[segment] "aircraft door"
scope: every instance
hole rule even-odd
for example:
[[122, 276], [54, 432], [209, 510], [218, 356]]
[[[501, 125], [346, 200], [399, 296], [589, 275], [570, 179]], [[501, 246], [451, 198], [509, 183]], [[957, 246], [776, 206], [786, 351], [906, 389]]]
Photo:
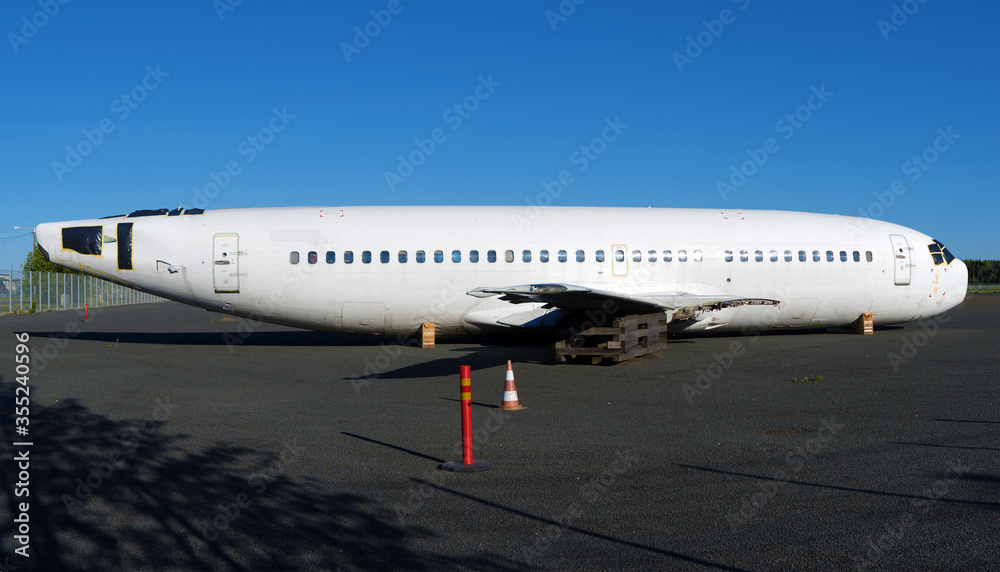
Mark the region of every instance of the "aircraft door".
[[894, 262], [894, 281], [895, 285], [906, 285], [910, 284], [911, 278], [911, 253], [907, 242], [904, 236], [895, 234], [890, 234], [890, 239], [892, 247]]
[[612, 263], [612, 272], [613, 276], [622, 277], [626, 276], [628, 272], [627, 245], [621, 244], [616, 244], [611, 247]]
[[238, 235], [234, 233], [226, 233], [224, 234], [215, 234], [213, 242], [213, 276], [215, 293], [239, 293]]

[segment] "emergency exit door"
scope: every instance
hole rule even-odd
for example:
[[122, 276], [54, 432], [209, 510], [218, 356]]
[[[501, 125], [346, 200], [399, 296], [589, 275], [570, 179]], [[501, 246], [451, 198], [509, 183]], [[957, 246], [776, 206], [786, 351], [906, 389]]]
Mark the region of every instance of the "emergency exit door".
[[215, 234], [213, 244], [213, 274], [215, 293], [239, 293], [238, 235], [234, 233]]
[[612, 253], [612, 275], [618, 277], [625, 277], [628, 273], [627, 246], [623, 244], [616, 244], [611, 247]]

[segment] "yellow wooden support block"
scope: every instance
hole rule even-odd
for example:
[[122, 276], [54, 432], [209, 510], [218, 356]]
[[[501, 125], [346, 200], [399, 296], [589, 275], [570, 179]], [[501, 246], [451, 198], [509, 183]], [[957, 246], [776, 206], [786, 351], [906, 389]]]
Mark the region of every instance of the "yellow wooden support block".
[[422, 348], [435, 348], [435, 324], [432, 322], [424, 322], [422, 325]]
[[873, 335], [873, 313], [863, 313], [852, 325], [852, 330], [856, 333], [866, 335]]

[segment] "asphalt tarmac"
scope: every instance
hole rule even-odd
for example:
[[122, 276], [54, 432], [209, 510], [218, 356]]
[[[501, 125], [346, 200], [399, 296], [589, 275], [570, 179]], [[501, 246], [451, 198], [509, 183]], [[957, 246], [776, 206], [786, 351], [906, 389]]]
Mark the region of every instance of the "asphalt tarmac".
[[[877, 328], [873, 336], [838, 333], [747, 335], [671, 339], [662, 359], [618, 366], [556, 365], [551, 347], [526, 340], [448, 342], [431, 349], [398, 346], [390, 340], [333, 335], [245, 322], [168, 302], [90, 310], [86, 324], [77, 310], [0, 317], [0, 479], [0, 559], [8, 570], [353, 570], [357, 569], [584, 570], [998, 570], [1000, 557], [1000, 296], [980, 295], [948, 315], [903, 327]], [[491, 470], [475, 473], [440, 472], [439, 463], [460, 459], [459, 368], [471, 364], [475, 458], [494, 462]], [[28, 435], [15, 435], [17, 332], [28, 332], [30, 397]], [[513, 360], [521, 411], [498, 412], [507, 359]], [[15, 520], [28, 518], [27, 534], [19, 536]]]

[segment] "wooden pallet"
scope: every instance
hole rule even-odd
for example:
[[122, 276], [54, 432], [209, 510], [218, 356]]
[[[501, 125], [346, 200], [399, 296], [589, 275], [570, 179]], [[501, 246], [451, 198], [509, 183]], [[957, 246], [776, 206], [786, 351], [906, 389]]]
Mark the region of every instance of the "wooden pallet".
[[555, 343], [556, 358], [559, 363], [578, 358], [590, 358], [592, 364], [596, 364], [605, 359], [609, 359], [616, 363], [643, 357], [660, 358], [666, 341], [660, 342], [661, 334], [667, 332], [667, 322], [666, 315], [662, 313], [655, 314], [629, 315], [616, 318], [611, 327], [592, 327], [577, 334], [566, 340], [560, 340]]

